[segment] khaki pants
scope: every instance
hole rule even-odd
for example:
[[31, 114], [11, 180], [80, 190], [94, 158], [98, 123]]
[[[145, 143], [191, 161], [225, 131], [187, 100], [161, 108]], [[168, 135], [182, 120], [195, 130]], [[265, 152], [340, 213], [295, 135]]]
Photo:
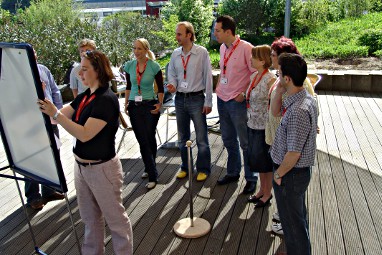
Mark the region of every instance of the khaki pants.
[[123, 181], [122, 174], [122, 166], [119, 159], [116, 155], [114, 158], [102, 164], [87, 166], [82, 166], [74, 163], [75, 181], [75, 185], [80, 214], [85, 227], [84, 241], [82, 247], [82, 255], [100, 255], [104, 254], [104, 245], [105, 219], [110, 229], [113, 244], [114, 254], [119, 255], [133, 255], [133, 237], [131, 224], [122, 202], [121, 190]]

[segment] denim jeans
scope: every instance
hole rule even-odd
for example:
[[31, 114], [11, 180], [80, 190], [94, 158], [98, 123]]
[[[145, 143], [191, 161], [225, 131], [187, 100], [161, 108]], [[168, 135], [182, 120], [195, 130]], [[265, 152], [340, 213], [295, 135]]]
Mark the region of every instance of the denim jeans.
[[[188, 172], [188, 159], [186, 143], [191, 138], [190, 123], [192, 119], [194, 125], [196, 136], [196, 143], [198, 148], [198, 152], [196, 164], [196, 168], [198, 172], [202, 172], [210, 175], [211, 167], [211, 155], [209, 146], [207, 126], [206, 119], [206, 115], [202, 113], [204, 104], [205, 97], [203, 94], [195, 95], [187, 95], [177, 94], [175, 98], [175, 104], [178, 135], [178, 141], [181, 154], [181, 161], [182, 159], [181, 169]], [[192, 151], [191, 149], [191, 161], [192, 159]]]
[[154, 105], [158, 102], [155, 100], [151, 100], [153, 101], [146, 102], [136, 105], [133, 101], [129, 102], [128, 109], [129, 115], [133, 130], [140, 147], [141, 156], [145, 166], [145, 170], [148, 174], [149, 182], [157, 182], [158, 173], [156, 168], [156, 164], [157, 144], [155, 135], [156, 133], [156, 128], [159, 120], [160, 114], [152, 114], [150, 111], [154, 109]]
[[257, 181], [257, 174], [249, 170], [247, 151], [248, 151], [248, 148], [247, 115], [246, 102], [237, 102], [233, 99], [226, 102], [217, 97], [217, 101], [220, 123], [221, 134], [224, 145], [227, 149], [228, 154], [227, 171], [227, 175], [236, 177], [240, 175], [241, 165], [241, 158], [239, 144], [240, 140], [240, 146], [243, 152], [244, 167], [245, 177], [246, 181]]
[[[311, 167], [306, 167], [304, 168], [292, 168], [286, 175], [282, 177], [282, 181], [280, 186], [273, 182], [273, 186], [280, 218], [283, 230], [288, 254], [303, 255], [311, 255], [311, 250], [310, 241], [307, 218], [305, 200], [305, 194], [309, 184], [311, 176]], [[274, 170], [275, 172], [279, 166], [274, 164]]]
[[[54, 193], [55, 192], [54, 190], [43, 185], [41, 185], [41, 191], [42, 195], [40, 194], [40, 190], [39, 183], [34, 181], [26, 181], [24, 187], [25, 191], [25, 195], [27, 199], [27, 204], [29, 204], [33, 201], [41, 198], [42, 197], [48, 197]], [[53, 131], [56, 136], [59, 137], [59, 130], [57, 125], [52, 125]]]

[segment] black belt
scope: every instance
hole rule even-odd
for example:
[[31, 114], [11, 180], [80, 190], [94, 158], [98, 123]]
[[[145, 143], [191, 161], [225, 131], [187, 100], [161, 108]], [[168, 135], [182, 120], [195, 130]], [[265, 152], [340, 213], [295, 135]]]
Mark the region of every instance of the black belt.
[[[299, 171], [306, 170], [310, 170], [310, 169], [309, 165], [308, 167], [294, 167], [288, 172], [294, 171], [292, 170]], [[277, 164], [273, 162], [273, 165], [274, 169], [278, 170], [276, 169], [278, 169], [280, 165]]]
[[176, 92], [176, 95], [187, 97], [195, 96], [200, 95], [204, 95], [204, 91], [202, 89], [201, 91], [193, 92], [184, 93], [182, 92]]
[[111, 159], [107, 160], [103, 160], [96, 162], [89, 162], [87, 163], [81, 162], [75, 159], [75, 160], [77, 164], [85, 167], [95, 165], [101, 164], [106, 162], [110, 160]]
[[138, 102], [131, 100], [129, 100], [129, 104], [132, 103], [133, 103], [137, 106], [142, 105], [147, 105], [151, 103], [155, 103], [158, 101], [154, 99], [150, 100], [143, 100]]

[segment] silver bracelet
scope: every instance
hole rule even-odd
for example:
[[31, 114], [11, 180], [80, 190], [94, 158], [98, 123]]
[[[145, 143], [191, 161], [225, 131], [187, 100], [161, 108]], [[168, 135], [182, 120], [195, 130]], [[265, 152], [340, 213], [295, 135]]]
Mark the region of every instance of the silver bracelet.
[[59, 111], [61, 110], [57, 110], [57, 112], [53, 115], [52, 119], [53, 117], [53, 120], [57, 120], [58, 117], [61, 112]]

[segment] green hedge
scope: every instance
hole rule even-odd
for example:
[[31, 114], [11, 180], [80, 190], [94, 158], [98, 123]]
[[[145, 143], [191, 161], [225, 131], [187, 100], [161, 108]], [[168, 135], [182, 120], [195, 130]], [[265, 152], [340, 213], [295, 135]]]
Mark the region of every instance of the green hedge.
[[295, 41], [301, 53], [308, 58], [340, 58], [365, 57], [373, 55], [377, 55], [376, 51], [382, 49], [382, 13], [373, 13], [365, 15], [358, 19], [346, 19], [339, 22], [330, 23], [322, 29], [316, 32]]
[[373, 29], [369, 30], [366, 30], [359, 38], [359, 43], [361, 46], [365, 46], [368, 47], [368, 54], [371, 55], [375, 55], [375, 52], [379, 51], [377, 50], [382, 50], [382, 30], [380, 29]]

